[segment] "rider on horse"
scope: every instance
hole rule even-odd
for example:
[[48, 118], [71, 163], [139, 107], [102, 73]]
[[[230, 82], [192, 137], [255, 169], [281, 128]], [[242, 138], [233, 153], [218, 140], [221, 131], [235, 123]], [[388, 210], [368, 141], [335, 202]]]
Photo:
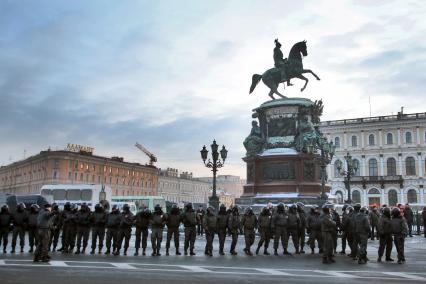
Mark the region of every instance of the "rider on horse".
[[[284, 79], [286, 78], [286, 71], [287, 59], [285, 59], [283, 58], [283, 54], [280, 48], [281, 48], [282, 44], [277, 40], [279, 39], [275, 39], [275, 45], [276, 45], [273, 51], [274, 64], [276, 68], [278, 68], [281, 72], [281, 78]], [[287, 86], [292, 86], [292, 84], [290, 82], [290, 80], [287, 81]]]

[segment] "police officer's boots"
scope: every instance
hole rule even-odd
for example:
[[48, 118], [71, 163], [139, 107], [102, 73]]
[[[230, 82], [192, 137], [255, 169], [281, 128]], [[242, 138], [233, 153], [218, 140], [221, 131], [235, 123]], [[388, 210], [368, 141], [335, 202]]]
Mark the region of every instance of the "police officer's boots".
[[169, 256], [169, 248], [166, 248], [166, 256]]
[[75, 253], [76, 254], [80, 254], [80, 248], [78, 247]]
[[86, 248], [87, 247], [83, 247], [83, 249], [81, 253], [84, 254], [85, 254]]
[[219, 252], [220, 255], [225, 255], [224, 251], [223, 250], [222, 248]]
[[327, 257], [323, 257], [323, 261], [321, 261], [325, 264], [330, 264], [330, 263]]
[[90, 253], [91, 255], [95, 254], [95, 249], [92, 249]]
[[22, 245], [21, 248], [20, 253], [23, 253], [24, 251], [24, 247]]
[[258, 246], [256, 250], [256, 255], [258, 255], [261, 247], [262, 246]]
[[299, 254], [300, 254], [299, 248], [297, 246], [296, 248], [296, 252], [294, 253]]
[[11, 254], [15, 253], [15, 247], [12, 247], [12, 249], [10, 253], [13, 253]]
[[3, 253], [6, 254], [7, 253], [6, 248], [6, 246], [4, 246], [3, 249]]
[[282, 254], [286, 255], [290, 255], [292, 254], [288, 252], [287, 248], [284, 248], [284, 253]]
[[106, 250], [105, 255], [109, 255], [110, 253], [110, 248], [106, 248], [108, 249]]
[[135, 251], [134, 256], [138, 256], [139, 255], [139, 251], [138, 247]]
[[181, 255], [181, 254], [178, 248], [176, 248], [176, 255]]
[[147, 255], [146, 254], [146, 248], [143, 248], [143, 256]]
[[193, 256], [195, 256], [196, 255], [194, 251], [193, 250], [192, 248], [190, 251], [190, 255]]
[[274, 249], [274, 255], [278, 256], [278, 252], [277, 249]]
[[116, 256], [120, 255], [120, 251], [121, 250], [117, 249], [113, 252], [113, 255], [117, 255]]
[[155, 246], [152, 247], [153, 252], [152, 252], [151, 256], [156, 256], [156, 254], [157, 250]]
[[157, 256], [161, 256], [160, 249], [160, 247], [157, 247], [157, 251], [156, 254]]
[[270, 254], [267, 250], [267, 248], [265, 248], [264, 251], [264, 255], [270, 255]]
[[123, 254], [125, 256], [127, 256], [127, 248], [125, 248]]
[[31, 246], [29, 251], [28, 252], [28, 253], [32, 253], [33, 251], [33, 246]]

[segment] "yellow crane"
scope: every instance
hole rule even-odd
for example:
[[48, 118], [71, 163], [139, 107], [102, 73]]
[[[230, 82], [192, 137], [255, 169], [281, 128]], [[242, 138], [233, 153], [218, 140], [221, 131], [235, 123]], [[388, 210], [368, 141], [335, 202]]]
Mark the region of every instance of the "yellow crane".
[[148, 156], [150, 159], [149, 165], [152, 166], [154, 166], [154, 163], [157, 162], [157, 157], [149, 151], [142, 145], [137, 142], [136, 141], [135, 147], [136, 147]]

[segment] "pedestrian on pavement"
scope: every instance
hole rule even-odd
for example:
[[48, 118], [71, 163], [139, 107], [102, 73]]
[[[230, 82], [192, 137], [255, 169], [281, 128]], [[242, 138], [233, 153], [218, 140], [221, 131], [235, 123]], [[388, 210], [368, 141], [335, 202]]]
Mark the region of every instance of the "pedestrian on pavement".
[[90, 254], [94, 255], [96, 248], [97, 242], [98, 240], [98, 253], [99, 255], [102, 251], [105, 234], [106, 215], [105, 210], [102, 205], [98, 203], [98, 204], [95, 205], [95, 210], [92, 215], [91, 213], [90, 222], [92, 226], [92, 241], [91, 250]]
[[406, 220], [408, 227], [408, 233], [409, 237], [413, 237], [412, 234], [412, 230], [414, 218], [414, 214], [411, 208], [408, 203], [405, 206], [404, 212], [404, 216]]
[[6, 253], [6, 250], [8, 242], [8, 237], [10, 230], [12, 222], [12, 215], [10, 214], [8, 205], [4, 204], [1, 208], [0, 213], [0, 246], [2, 242], [3, 244], [3, 253]]
[[203, 228], [206, 235], [205, 255], [212, 256], [213, 256], [213, 244], [214, 236], [216, 232], [217, 228], [217, 216], [216, 216], [214, 211], [215, 211], [213, 207], [209, 206], [207, 209], [207, 212], [205, 216], [204, 214], [203, 221]]
[[44, 206], [44, 210], [41, 210], [38, 215], [37, 225], [38, 229], [38, 237], [39, 241], [36, 249], [34, 255], [34, 262], [42, 261], [43, 262], [50, 262], [50, 257], [48, 253], [50, 238], [50, 232], [51, 220], [53, 216], [51, 204], [47, 204]]
[[257, 219], [251, 207], [248, 207], [245, 212], [245, 213], [242, 218], [242, 224], [245, 240], [245, 245], [244, 252], [248, 255], [252, 256], [251, 247], [254, 243], [255, 239], [255, 230], [256, 230], [258, 226]]
[[136, 214], [135, 219], [135, 225], [136, 229], [135, 238], [135, 251], [134, 256], [140, 255], [139, 254], [139, 249], [142, 244], [142, 255], [145, 256], [146, 254], [147, 243], [148, 235], [149, 231], [148, 231], [152, 214], [150, 210], [148, 208], [142, 207], [140, 211]]
[[160, 205], [158, 204], [154, 207], [154, 211], [152, 215], [151, 216], [151, 227], [152, 233], [151, 231], [152, 256], [161, 256], [160, 249], [161, 251], [161, 246], [163, 234], [163, 230], [166, 220], [165, 221], [165, 216]]
[[382, 214], [379, 219], [377, 229], [377, 231], [379, 239], [378, 260], [376, 261], [380, 262], [382, 261], [382, 257], [386, 248], [386, 261], [395, 261], [391, 258], [392, 244], [392, 235], [391, 216], [391, 212], [390, 210], [387, 206], [385, 209], [384, 207]]
[[408, 229], [406, 220], [401, 215], [399, 208], [393, 208], [391, 213], [392, 213], [391, 225], [394, 244], [396, 248], [398, 256], [398, 264], [401, 264], [405, 262], [405, 258], [404, 247], [405, 239], [408, 233]]
[[194, 249], [195, 245], [196, 235], [196, 225], [198, 224], [199, 220], [198, 216], [193, 208], [191, 203], [187, 203], [185, 207], [185, 211], [182, 215], [182, 223], [184, 224], [185, 230], [184, 252], [185, 255], [188, 255], [188, 247], [190, 250], [190, 255], [193, 256], [195, 255]]

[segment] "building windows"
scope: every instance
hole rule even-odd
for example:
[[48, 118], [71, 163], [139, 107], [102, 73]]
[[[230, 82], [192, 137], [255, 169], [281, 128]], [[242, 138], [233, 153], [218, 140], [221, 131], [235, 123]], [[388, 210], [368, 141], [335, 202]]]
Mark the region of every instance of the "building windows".
[[53, 174], [53, 179], [57, 179], [58, 178], [58, 174], [57, 171], [54, 171]]
[[375, 144], [375, 138], [374, 134], [370, 134], [368, 137], [369, 146], [374, 146]]
[[395, 176], [396, 174], [396, 160], [393, 158], [389, 158], [387, 161], [387, 176]]
[[78, 174], [79, 173], [75, 172], [74, 180], [78, 181], [77, 180]]
[[389, 206], [396, 206], [398, 202], [398, 196], [397, 191], [392, 189], [393, 190], [389, 190], [388, 194], [388, 198]]
[[69, 172], [68, 177], [69, 180], [73, 179], [72, 178], [72, 172]]
[[370, 159], [368, 165], [369, 163], [369, 176], [378, 176], [378, 167], [377, 160], [373, 158], [374, 159]]
[[413, 157], [407, 157], [405, 162], [406, 170], [406, 175], [416, 175], [416, 172], [415, 161]]
[[80, 165], [80, 169], [84, 169], [84, 164], [82, 162]]
[[336, 177], [340, 177], [341, 175], [340, 171], [342, 170], [342, 162], [340, 160], [336, 160], [334, 164], [334, 176]]
[[406, 132], [405, 135], [406, 144], [411, 144], [412, 142], [412, 133], [410, 132]]
[[386, 139], [386, 144], [391, 145], [393, 144], [393, 135], [392, 133], [388, 133]]
[[340, 138], [339, 137], [335, 137], [334, 142], [335, 148], [340, 148]]
[[410, 189], [409, 191], [408, 189], [407, 196], [407, 202], [410, 203], [417, 203], [417, 194], [415, 190], [414, 189]]
[[83, 173], [80, 173], [80, 181], [83, 181]]
[[353, 135], [351, 138], [351, 143], [352, 147], [357, 147], [358, 146], [357, 143], [357, 136]]
[[353, 203], [361, 203], [361, 196], [360, 191], [356, 190], [352, 192], [352, 199]]

